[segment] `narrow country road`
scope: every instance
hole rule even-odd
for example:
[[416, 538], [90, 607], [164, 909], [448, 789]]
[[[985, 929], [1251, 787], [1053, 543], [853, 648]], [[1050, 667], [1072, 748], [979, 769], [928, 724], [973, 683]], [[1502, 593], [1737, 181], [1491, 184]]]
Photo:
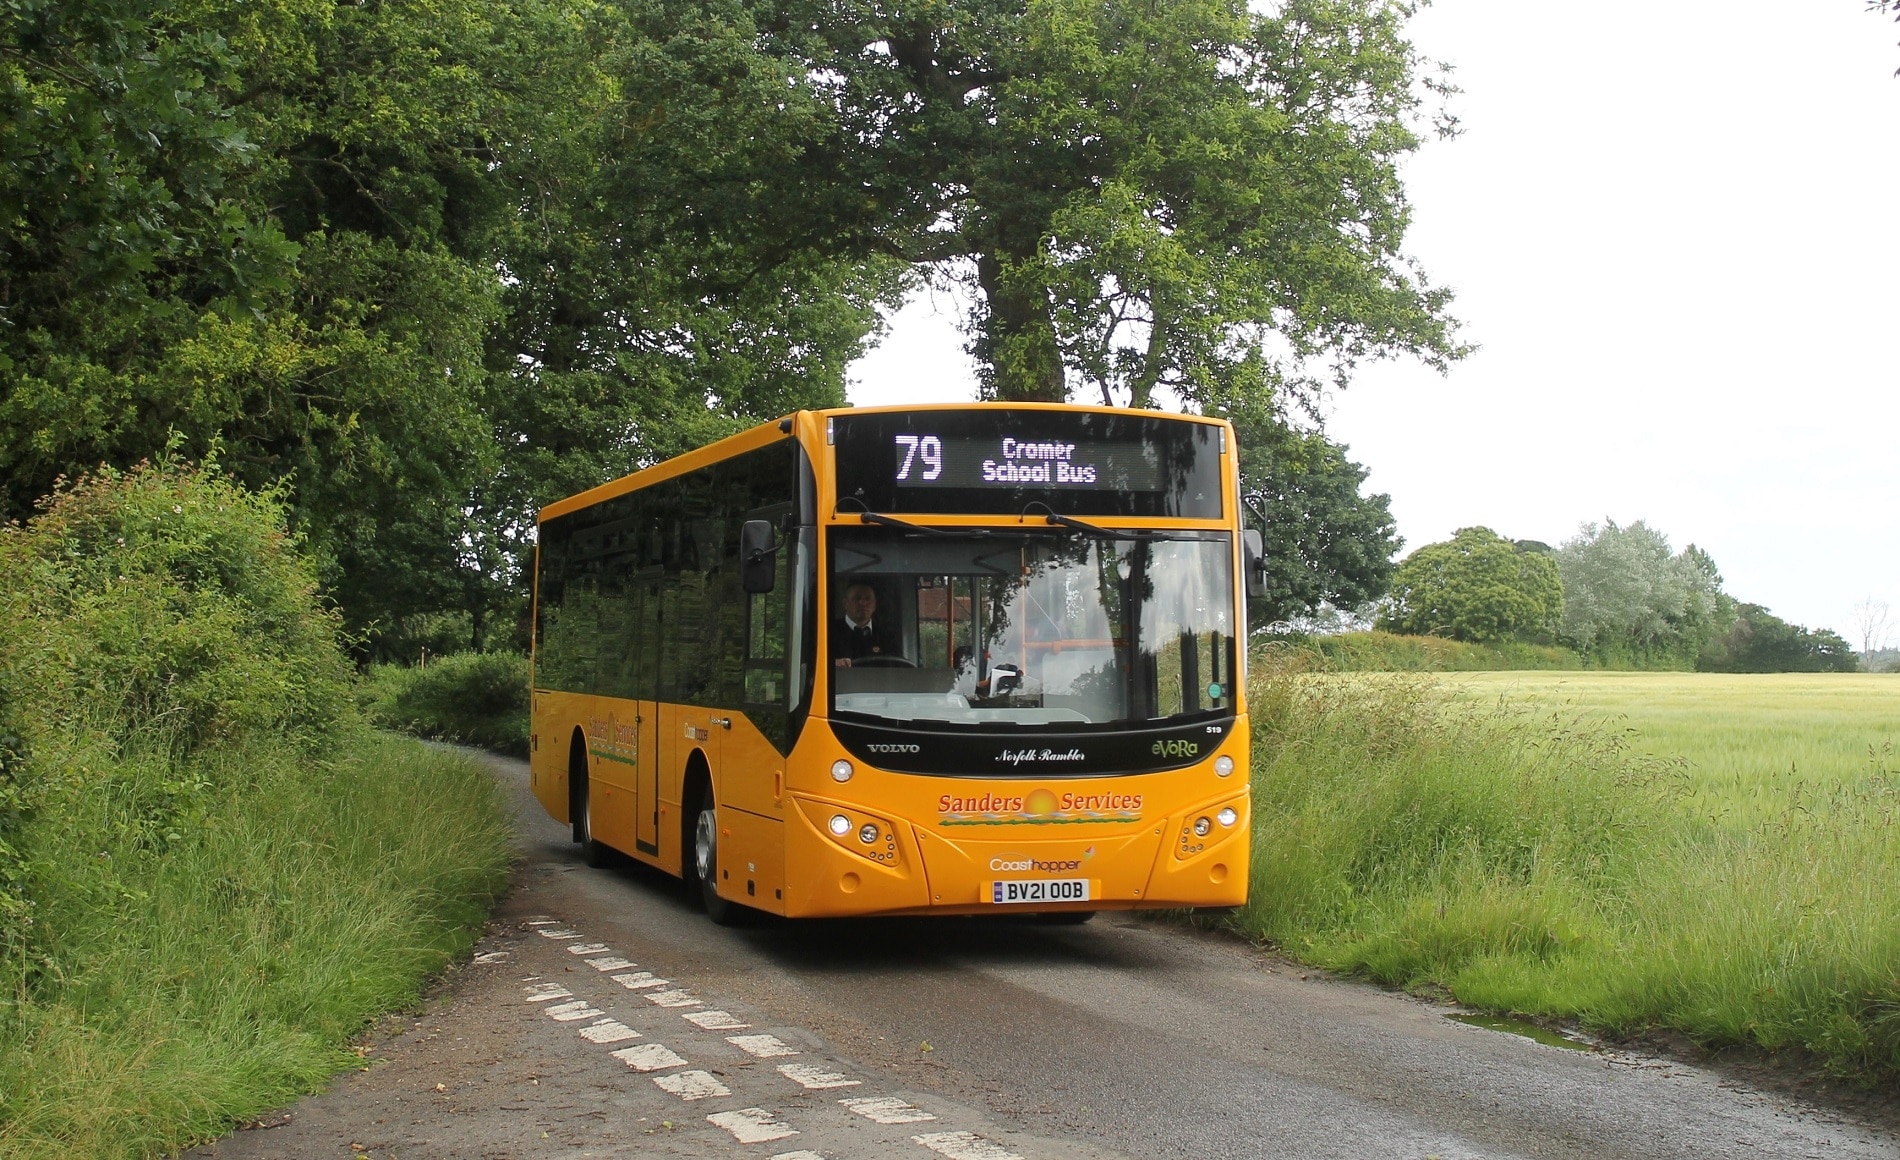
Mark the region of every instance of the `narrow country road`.
[[640, 869], [590, 870], [526, 791], [526, 764], [486, 757], [514, 796], [524, 866], [475, 957], [421, 1015], [385, 1025], [372, 1037], [363, 1072], [188, 1157], [776, 1157], [780, 1160], [1199, 1158], [1435, 1158], [1900, 1157], [1900, 1140], [1887, 1128], [1748, 1087], [1697, 1067], [1617, 1053], [1565, 1049], [1449, 1021], [1442, 1008], [1378, 989], [1304, 973], [1235, 941], [1114, 913], [1070, 929], [1021, 920], [851, 921], [720, 929], [684, 903], [674, 881]]

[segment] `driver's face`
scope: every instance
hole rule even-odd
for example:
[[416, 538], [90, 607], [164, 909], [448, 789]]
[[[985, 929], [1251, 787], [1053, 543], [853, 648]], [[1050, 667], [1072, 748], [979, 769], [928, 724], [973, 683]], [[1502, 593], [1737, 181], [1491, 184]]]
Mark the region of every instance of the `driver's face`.
[[854, 585], [846, 589], [843, 600], [843, 612], [853, 623], [862, 624], [872, 619], [874, 615], [877, 601], [874, 591], [866, 585]]

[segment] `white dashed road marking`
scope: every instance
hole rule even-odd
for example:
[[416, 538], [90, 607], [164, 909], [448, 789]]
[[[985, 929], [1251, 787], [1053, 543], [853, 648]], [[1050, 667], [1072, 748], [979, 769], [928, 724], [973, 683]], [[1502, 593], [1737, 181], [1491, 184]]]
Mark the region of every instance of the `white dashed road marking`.
[[499, 962], [507, 958], [510, 953], [505, 951], [495, 951], [474, 955], [472, 962], [480, 964], [485, 964]]
[[936, 1116], [896, 1097], [865, 1097], [839, 1101], [844, 1107], [881, 1125], [898, 1125], [936, 1120]]
[[793, 1080], [809, 1090], [826, 1090], [860, 1085], [862, 1081], [850, 1078], [840, 1073], [830, 1072], [815, 1066], [793, 1063], [779, 1065], [777, 1070], [788, 1078]]
[[711, 1010], [683, 1013], [682, 1017], [687, 1021], [705, 1030], [714, 1031], [747, 1029], [749, 1025], [737, 1019], [725, 1011]]
[[639, 1033], [617, 1020], [607, 1019], [580, 1030], [581, 1037], [595, 1043], [605, 1045], [623, 1042], [644, 1037]]
[[648, 1001], [662, 1007], [677, 1008], [692, 1006], [703, 1006], [703, 1002], [686, 990], [664, 990], [651, 992], [645, 996]]
[[968, 1131], [954, 1131], [912, 1137], [913, 1141], [951, 1160], [1024, 1160], [1021, 1156], [1005, 1149], [995, 1143]]
[[609, 1053], [615, 1058], [619, 1059], [632, 1069], [643, 1072], [650, 1072], [684, 1065], [688, 1062], [661, 1043], [647, 1043]]
[[704, 1070], [691, 1070], [667, 1075], [653, 1076], [653, 1082], [661, 1088], [687, 1101], [692, 1101], [706, 1098], [730, 1096], [730, 1090], [714, 1076]]
[[[575, 942], [565, 948], [600, 972], [625, 989], [640, 994], [656, 1007], [679, 1010], [683, 1019], [704, 1032], [746, 1030], [750, 1025], [726, 1011], [704, 1009], [705, 1003], [686, 989], [648, 971], [629, 970], [638, 964], [613, 952], [606, 943]], [[684, 1101], [731, 1097], [733, 1091], [715, 1073], [689, 1068], [686, 1059], [662, 1043], [646, 1041], [608, 1053], [634, 1071], [649, 1075], [657, 1087]], [[577, 1030], [582, 1038], [594, 1044], [611, 1045], [644, 1038], [642, 1032], [574, 997], [566, 985], [524, 977], [527, 1004], [548, 1003], [541, 1009], [558, 1022], [595, 1021]], [[706, 1121], [728, 1131], [739, 1144], [763, 1144], [799, 1134], [774, 1111], [753, 1107], [709, 1114]], [[998, 1144], [971, 1131], [945, 1131], [910, 1137], [912, 1142], [948, 1160], [1024, 1160]], [[908, 1125], [938, 1120], [936, 1115], [893, 1095], [839, 1099], [842, 1107], [881, 1126]], [[862, 1086], [863, 1080], [808, 1063], [781, 1063], [775, 1070], [809, 1092]], [[801, 1050], [770, 1034], [725, 1035], [726, 1041], [757, 1059], [801, 1055]], [[547, 939], [563, 941], [580, 940], [585, 936], [548, 917], [525, 924]], [[804, 1149], [775, 1154], [770, 1160], [827, 1160], [820, 1152]], [[478, 962], [497, 962], [506, 952], [494, 952], [475, 957]]]
[[708, 1121], [730, 1132], [740, 1144], [762, 1143], [786, 1138], [796, 1134], [796, 1130], [776, 1118], [772, 1113], [760, 1108], [749, 1108], [713, 1114], [707, 1117]]

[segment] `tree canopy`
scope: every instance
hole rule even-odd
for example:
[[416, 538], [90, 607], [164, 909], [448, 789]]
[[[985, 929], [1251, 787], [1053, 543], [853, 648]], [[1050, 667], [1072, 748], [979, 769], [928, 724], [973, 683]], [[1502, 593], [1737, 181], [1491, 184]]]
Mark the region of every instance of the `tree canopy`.
[[886, 253], [940, 276], [966, 279], [978, 293], [973, 345], [988, 393], [999, 399], [1086, 399], [1149, 407], [1162, 389], [1198, 408], [1276, 388], [1318, 359], [1342, 377], [1362, 357], [1407, 350], [1437, 364], [1459, 353], [1446, 312], [1448, 295], [1430, 288], [1399, 251], [1409, 215], [1396, 163], [1416, 146], [1423, 66], [1402, 32], [1412, 5], [1394, 0], [1290, 0], [1260, 14], [1240, 0], [1178, 0], [1167, 4], [1061, 0], [922, 0], [894, 5], [863, 0], [761, 0], [754, 6], [772, 49], [805, 62], [811, 82], [839, 114], [831, 133], [798, 160], [795, 183], [827, 201], [839, 220], [823, 223], [868, 254]]
[[1260, 524], [1266, 548], [1266, 596], [1249, 599], [1249, 615], [1256, 628], [1284, 622], [1316, 612], [1324, 605], [1351, 612], [1364, 607], [1387, 592], [1394, 568], [1393, 557], [1404, 541], [1397, 535], [1388, 495], [1362, 493], [1367, 469], [1347, 458], [1348, 447], [1328, 440], [1322, 432], [1297, 430], [1271, 418], [1236, 418], [1242, 491], [1254, 520]]
[[1446, 303], [1401, 253], [1408, 213], [1396, 165], [1419, 141], [1430, 78], [1403, 34], [1411, 6], [1398, 0], [1288, 0], [1267, 14], [1220, 0], [1153, 5], [1071, 0], [616, 0], [578, 7], [547, 0], [439, 0], [426, 6], [286, 0], [0, 0], [0, 519], [18, 519], [64, 475], [175, 452], [217, 460], [253, 486], [286, 481], [294, 518], [359, 639], [394, 639], [421, 613], [459, 609], [477, 642], [521, 607], [520, 566], [537, 505], [795, 407], [842, 403], [844, 370], [916, 278], [968, 278], [980, 293], [973, 337], [990, 394], [1005, 399], [1080, 397], [1216, 411], [1265, 406], [1317, 373], [1341, 380], [1358, 360], [1407, 350], [1437, 364], [1459, 353]]
[[1425, 545], [1404, 558], [1393, 575], [1391, 599], [1381, 624], [1392, 631], [1476, 642], [1495, 642], [1517, 639], [1548, 639], [1556, 631], [1563, 609], [1564, 592], [1558, 566], [1548, 553], [1523, 549], [1486, 527], [1459, 528], [1450, 541]]
[[1588, 523], [1556, 553], [1565, 596], [1560, 635], [1582, 654], [1607, 667], [1655, 667], [1692, 668], [1699, 654], [1718, 629], [1718, 615], [1722, 609], [1721, 578], [1709, 556], [1692, 545], [1677, 555], [1664, 535], [1639, 520], [1627, 526]]

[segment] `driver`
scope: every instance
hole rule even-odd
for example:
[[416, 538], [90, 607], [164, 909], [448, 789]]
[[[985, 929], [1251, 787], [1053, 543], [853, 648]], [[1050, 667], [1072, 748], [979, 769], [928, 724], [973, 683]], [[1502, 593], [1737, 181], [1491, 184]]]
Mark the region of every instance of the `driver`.
[[902, 657], [894, 635], [885, 631], [885, 625], [876, 619], [877, 599], [874, 589], [862, 581], [849, 584], [845, 589], [842, 601], [842, 615], [831, 621], [830, 650], [835, 667], [850, 667], [854, 660], [879, 656]]

